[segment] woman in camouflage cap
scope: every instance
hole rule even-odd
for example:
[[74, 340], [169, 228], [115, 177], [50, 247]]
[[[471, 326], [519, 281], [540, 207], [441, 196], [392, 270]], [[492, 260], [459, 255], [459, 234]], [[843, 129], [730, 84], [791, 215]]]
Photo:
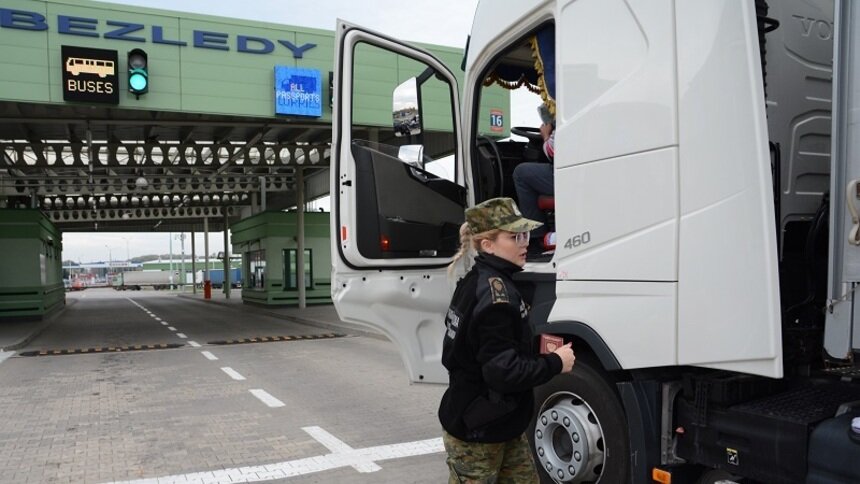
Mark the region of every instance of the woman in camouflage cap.
[[556, 374], [571, 371], [575, 359], [569, 343], [551, 354], [535, 355], [532, 330], [528, 322], [531, 288], [513, 280], [513, 275], [524, 267], [530, 231], [542, 224], [522, 217], [512, 198], [493, 198], [466, 210], [466, 221], [461, 228], [461, 247], [450, 267], [472, 250], [478, 251], [474, 265], [458, 283], [446, 316], [442, 361], [449, 372], [449, 387], [442, 399], [438, 414], [444, 430], [443, 440], [448, 456], [451, 483], [470, 482], [539, 482], [525, 433], [533, 412], [533, 388], [548, 381]]

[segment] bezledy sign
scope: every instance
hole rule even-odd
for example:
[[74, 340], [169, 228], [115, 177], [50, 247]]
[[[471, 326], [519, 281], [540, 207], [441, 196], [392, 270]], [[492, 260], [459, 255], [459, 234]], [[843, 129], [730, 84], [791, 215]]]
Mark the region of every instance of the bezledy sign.
[[[143, 24], [112, 20], [105, 21], [106, 27], [100, 30], [99, 19], [57, 15], [56, 29], [59, 34], [83, 36], [145, 43], [148, 39], [143, 35], [148, 28]], [[0, 8], [0, 28], [6, 28], [35, 31], [49, 31], [49, 25], [45, 16], [37, 12]], [[256, 54], [271, 54], [277, 45], [271, 39], [245, 35], [236, 35], [235, 47], [238, 52]], [[229, 34], [210, 31], [192, 30], [193, 47], [229, 51]], [[150, 29], [152, 43], [173, 45], [183, 47], [188, 46], [188, 41], [165, 38], [163, 26], [153, 25]], [[308, 43], [298, 46], [286, 40], [277, 39], [277, 43], [289, 50], [294, 58], [301, 59], [304, 52], [317, 46], [316, 44]]]
[[65, 46], [61, 46], [62, 62], [63, 100], [68, 101], [93, 102], [119, 104], [117, 68], [117, 51], [110, 50]]

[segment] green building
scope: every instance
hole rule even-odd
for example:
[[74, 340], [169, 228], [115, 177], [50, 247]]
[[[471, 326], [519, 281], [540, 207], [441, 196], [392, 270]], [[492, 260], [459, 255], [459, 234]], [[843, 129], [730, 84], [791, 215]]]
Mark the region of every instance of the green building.
[[3, 268], [0, 272], [0, 319], [14, 317], [43, 316], [65, 305], [65, 292], [62, 277], [62, 235], [40, 210], [22, 210], [0, 209], [0, 251], [3, 261]]
[[[298, 305], [297, 262], [297, 214], [293, 212], [263, 212], [234, 224], [232, 228], [232, 245], [234, 254], [242, 254], [242, 300], [246, 302], [269, 305]], [[304, 255], [306, 304], [327, 304], [331, 302], [330, 295], [331, 272], [329, 212], [305, 212], [304, 217]]]

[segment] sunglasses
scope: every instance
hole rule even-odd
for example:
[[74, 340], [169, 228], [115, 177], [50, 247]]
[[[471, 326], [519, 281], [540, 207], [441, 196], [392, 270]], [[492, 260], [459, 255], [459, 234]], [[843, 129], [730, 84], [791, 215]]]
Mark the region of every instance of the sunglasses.
[[526, 231], [527, 232], [518, 232], [514, 234], [511, 238], [518, 245], [523, 246], [528, 245], [530, 238], [530, 232]]

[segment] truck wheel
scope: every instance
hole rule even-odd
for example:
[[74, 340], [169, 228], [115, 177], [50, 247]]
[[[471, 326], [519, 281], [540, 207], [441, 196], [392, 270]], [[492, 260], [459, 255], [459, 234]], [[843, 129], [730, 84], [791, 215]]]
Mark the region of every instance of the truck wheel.
[[536, 412], [529, 438], [533, 448], [536, 465], [542, 483], [602, 483], [607, 484], [627, 482], [629, 471], [629, 447], [626, 418], [614, 386], [599, 366], [579, 357], [571, 373], [556, 376], [553, 380], [535, 390]]

